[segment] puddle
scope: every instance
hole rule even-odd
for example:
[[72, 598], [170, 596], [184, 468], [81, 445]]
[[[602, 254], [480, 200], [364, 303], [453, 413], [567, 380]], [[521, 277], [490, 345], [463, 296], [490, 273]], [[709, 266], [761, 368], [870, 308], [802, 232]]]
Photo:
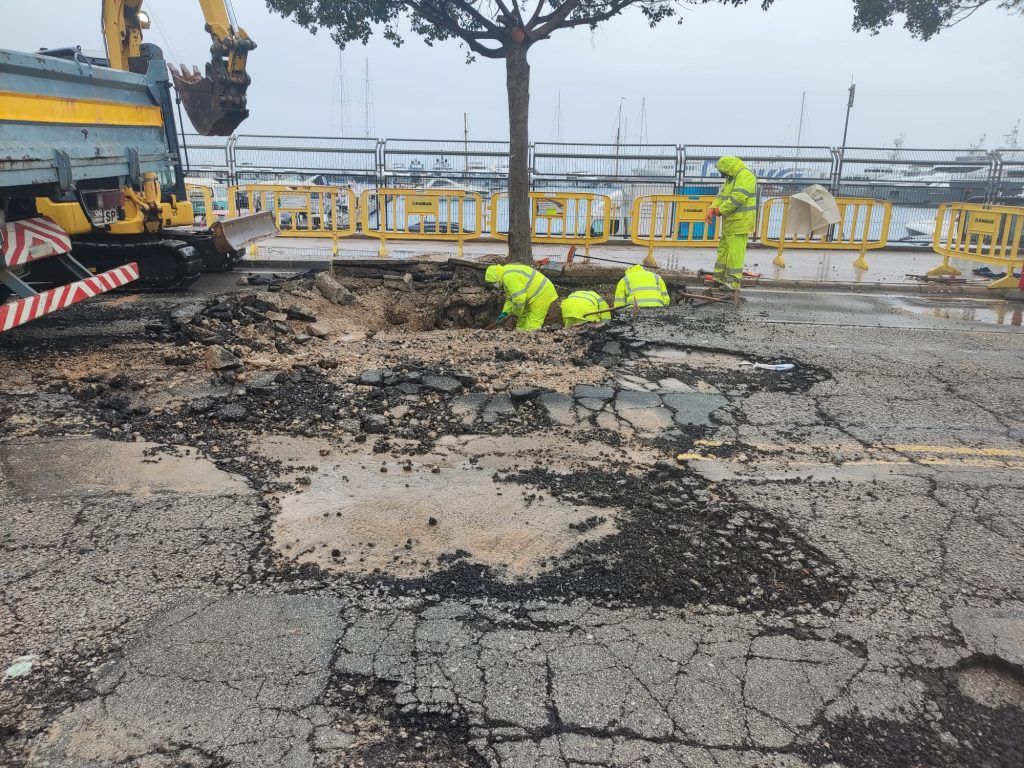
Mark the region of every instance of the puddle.
[[645, 349], [644, 353], [651, 361], [667, 364], [681, 364], [695, 369], [729, 371], [741, 370], [739, 363], [744, 359], [740, 356], [726, 353], [703, 350], [669, 346], [656, 346]]
[[919, 316], [1003, 326], [1012, 326], [1021, 327], [1024, 322], [1024, 303], [1018, 302], [932, 298], [924, 299], [896, 298], [893, 305], [897, 312]]
[[539, 573], [546, 561], [585, 540], [599, 538], [615, 530], [606, 510], [556, 501], [543, 491], [493, 482], [491, 469], [478, 468], [467, 461], [445, 467], [399, 460], [367, 456], [344, 459], [315, 474], [304, 492], [284, 496], [272, 531], [278, 550], [301, 563], [313, 563], [328, 570], [365, 574], [377, 570], [402, 578], [412, 578], [442, 570], [459, 557], [493, 567], [496, 573], [510, 579]]

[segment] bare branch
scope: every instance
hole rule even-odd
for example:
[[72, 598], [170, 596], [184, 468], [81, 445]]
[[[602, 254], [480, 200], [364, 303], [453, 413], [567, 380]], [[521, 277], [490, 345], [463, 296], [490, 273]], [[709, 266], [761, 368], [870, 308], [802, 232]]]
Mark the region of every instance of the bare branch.
[[537, 5], [528, 23], [523, 25], [526, 29], [534, 27], [540, 17], [545, 6], [545, 0], [537, 0]]
[[[448, 0], [468, 14], [482, 26], [494, 35], [500, 34], [501, 28], [475, 8], [474, 5], [466, 0]], [[450, 19], [450, 16], [444, 9], [438, 8], [434, 0], [425, 0], [425, 4], [429, 4], [435, 15], [443, 16]], [[462, 27], [456, 24], [455, 26], [462, 30]], [[419, 5], [425, 5], [422, 1]]]
[[515, 17], [520, 27], [524, 26], [524, 22], [522, 12], [520, 7], [519, 0], [512, 0]]
[[542, 39], [548, 37], [552, 31], [561, 26], [568, 17], [580, 5], [580, 0], [566, 0], [551, 13], [541, 17], [539, 26], [529, 31], [532, 39]]

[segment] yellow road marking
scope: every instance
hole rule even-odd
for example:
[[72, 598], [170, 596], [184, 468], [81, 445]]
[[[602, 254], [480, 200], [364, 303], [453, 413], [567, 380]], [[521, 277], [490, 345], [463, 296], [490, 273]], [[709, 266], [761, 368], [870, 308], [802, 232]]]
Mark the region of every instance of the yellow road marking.
[[[911, 464], [1017, 469], [1024, 469], [1024, 450], [1007, 448], [975, 448], [960, 446], [909, 444], [878, 444], [867, 447], [867, 450], [889, 451], [899, 454], [914, 454], [920, 456], [897, 459], [874, 458], [843, 461], [842, 466], [873, 465], [886, 465], [901, 466]], [[813, 444], [733, 444], [739, 447], [758, 451], [797, 454], [813, 451], [823, 451], [827, 453], [846, 452], [865, 452], [865, 446], [850, 444], [827, 445]], [[717, 457], [713, 451], [704, 452], [692, 451], [676, 455], [677, 461], [727, 461], [728, 457]], [[726, 445], [724, 441], [699, 440], [694, 442], [695, 447], [715, 448]], [[792, 465], [811, 465], [817, 462], [792, 461]]]

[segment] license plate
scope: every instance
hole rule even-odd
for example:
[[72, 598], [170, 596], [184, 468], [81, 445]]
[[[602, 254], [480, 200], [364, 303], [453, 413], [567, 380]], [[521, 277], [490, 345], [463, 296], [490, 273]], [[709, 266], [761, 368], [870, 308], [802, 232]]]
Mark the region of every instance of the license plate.
[[93, 210], [91, 218], [94, 225], [98, 226], [102, 226], [116, 223], [119, 219], [117, 208], [108, 208], [106, 209]]

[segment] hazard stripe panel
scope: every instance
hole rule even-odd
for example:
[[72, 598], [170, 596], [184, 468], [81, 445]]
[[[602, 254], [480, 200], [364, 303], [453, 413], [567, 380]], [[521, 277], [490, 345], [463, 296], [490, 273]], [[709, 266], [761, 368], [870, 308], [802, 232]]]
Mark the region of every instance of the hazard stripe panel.
[[30, 297], [9, 303], [0, 306], [0, 332], [9, 330], [84, 300], [115, 289], [137, 280], [139, 276], [137, 263], [131, 263], [79, 281], [45, 291]]
[[71, 252], [71, 243], [69, 235], [49, 218], [43, 217], [34, 218], [6, 223], [0, 230], [0, 266], [15, 267], [37, 260]]

